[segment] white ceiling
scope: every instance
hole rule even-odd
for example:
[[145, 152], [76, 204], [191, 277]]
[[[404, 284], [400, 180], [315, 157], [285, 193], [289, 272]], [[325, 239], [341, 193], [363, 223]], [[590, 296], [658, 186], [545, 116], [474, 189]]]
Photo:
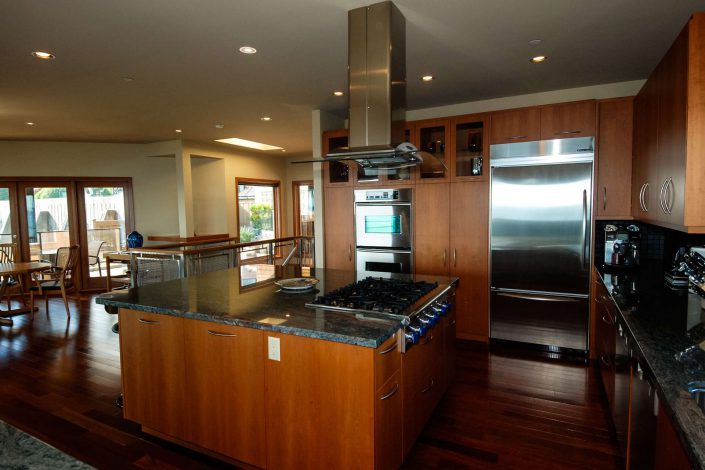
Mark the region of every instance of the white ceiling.
[[[311, 154], [311, 109], [323, 109], [345, 116], [347, 99], [332, 97], [331, 91], [347, 87], [347, 10], [374, 3], [366, 0], [0, 0], [0, 139], [123, 142], [151, 142], [178, 138], [206, 142], [225, 137], [240, 137], [286, 148], [286, 157]], [[663, 55], [692, 12], [705, 10], [705, 0], [396, 0], [407, 22], [407, 108], [413, 109], [520, 94], [645, 78]], [[49, 50], [57, 56], [54, 61], [39, 61], [29, 54], [35, 50]], [[547, 62], [536, 66], [527, 59], [539, 53], [550, 56]], [[255, 46], [259, 52], [249, 57], [236, 51], [243, 45]], [[429, 84], [420, 83], [418, 77], [429, 72], [438, 78]], [[530, 46], [527, 41], [537, 38], [544, 40], [539, 46]], [[263, 114], [274, 118], [270, 123], [259, 120]]]

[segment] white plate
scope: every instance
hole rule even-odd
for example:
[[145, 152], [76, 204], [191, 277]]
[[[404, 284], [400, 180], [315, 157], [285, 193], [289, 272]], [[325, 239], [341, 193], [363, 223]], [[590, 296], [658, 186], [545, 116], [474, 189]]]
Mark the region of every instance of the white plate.
[[294, 291], [311, 289], [313, 286], [319, 282], [319, 280], [315, 278], [290, 278], [277, 281], [273, 282], [280, 287], [285, 290], [294, 290]]

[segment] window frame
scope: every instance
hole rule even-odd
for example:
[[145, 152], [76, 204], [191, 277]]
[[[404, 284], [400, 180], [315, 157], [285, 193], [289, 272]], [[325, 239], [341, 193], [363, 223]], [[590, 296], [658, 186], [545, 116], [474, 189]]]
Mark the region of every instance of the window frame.
[[[300, 192], [300, 186], [309, 186], [313, 187], [314, 185], [312, 180], [300, 180], [298, 181], [292, 181], [292, 213], [293, 211], [292, 220], [293, 236], [300, 236], [301, 234]], [[314, 223], [315, 225], [315, 218]]]
[[281, 198], [281, 182], [278, 180], [260, 179], [243, 177], [235, 177], [235, 191], [237, 235], [238, 241], [240, 241], [240, 231], [239, 186], [240, 184], [255, 186], [261, 186], [272, 187], [274, 191], [274, 198], [273, 205], [274, 212], [273, 216], [274, 234], [274, 238], [281, 238]]

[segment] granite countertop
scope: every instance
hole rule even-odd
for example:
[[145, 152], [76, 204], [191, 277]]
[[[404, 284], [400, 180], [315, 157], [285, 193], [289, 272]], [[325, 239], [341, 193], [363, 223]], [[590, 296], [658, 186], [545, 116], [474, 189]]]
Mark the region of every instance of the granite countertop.
[[674, 290], [664, 285], [663, 266], [659, 263], [630, 270], [598, 269], [608, 289], [618, 306], [628, 333], [634, 340], [632, 345], [642, 364], [655, 380], [667, 410], [695, 467], [705, 469], [705, 415], [687, 391], [688, 381], [705, 380], [705, 352], [696, 347], [687, 354], [679, 356], [681, 352], [705, 338], [695, 332], [705, 332], [702, 325], [704, 312], [701, 308], [701, 297], [688, 293], [687, 289]]
[[[382, 276], [382, 273], [366, 273], [316, 268], [309, 275], [320, 280], [313, 290], [302, 292], [287, 292], [280, 289], [273, 281], [287, 278], [302, 277], [301, 268], [293, 266], [255, 265], [245, 265], [236, 268], [129, 289], [119, 293], [111, 292], [95, 298], [97, 303], [109, 306], [266, 330], [375, 348], [397, 332], [402, 326], [402, 317], [392, 318], [386, 315], [370, 313], [358, 314], [305, 307], [305, 303], [312, 301], [318, 296], [354, 282], [367, 275]], [[404, 275], [396, 274], [392, 276], [420, 281], [438, 282], [439, 289], [428, 295], [433, 296], [456, 282], [457, 278], [438, 276]]]

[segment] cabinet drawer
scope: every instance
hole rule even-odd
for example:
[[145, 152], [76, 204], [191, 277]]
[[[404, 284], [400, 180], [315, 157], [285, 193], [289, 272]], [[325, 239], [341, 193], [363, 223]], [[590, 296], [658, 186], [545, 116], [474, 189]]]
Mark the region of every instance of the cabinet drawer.
[[375, 369], [375, 390], [379, 390], [400, 367], [401, 361], [401, 354], [397, 345], [397, 335], [402, 334], [398, 332], [388, 339], [375, 350], [374, 371]]

